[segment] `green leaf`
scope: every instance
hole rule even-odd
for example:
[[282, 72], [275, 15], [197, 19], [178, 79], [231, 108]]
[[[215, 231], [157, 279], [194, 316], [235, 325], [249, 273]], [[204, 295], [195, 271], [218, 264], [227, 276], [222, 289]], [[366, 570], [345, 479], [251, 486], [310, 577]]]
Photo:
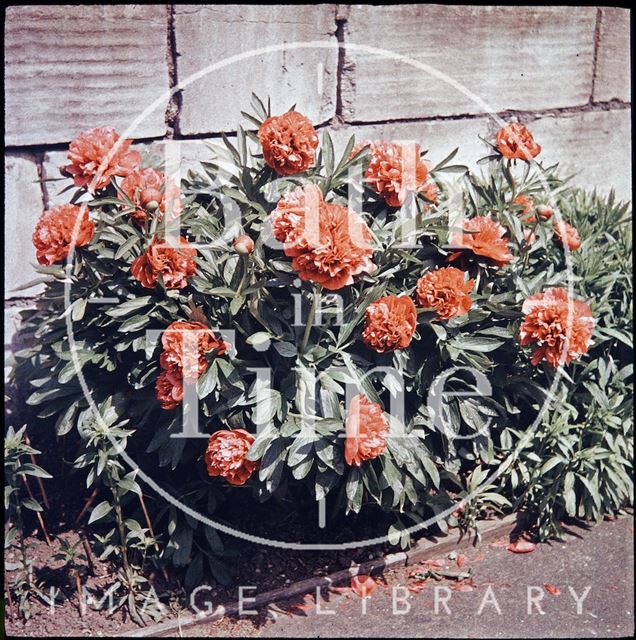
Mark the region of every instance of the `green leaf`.
[[271, 442], [277, 435], [277, 430], [271, 424], [258, 433], [256, 438], [249, 450], [246, 457], [248, 460], [255, 461], [259, 460], [261, 458]]
[[197, 393], [199, 398], [202, 399], [208, 397], [217, 386], [218, 382], [218, 367], [217, 362], [215, 359], [197, 381]]
[[88, 524], [94, 522], [103, 518], [110, 513], [113, 507], [108, 501], [103, 501], [96, 506], [93, 510], [89, 519]]
[[492, 338], [478, 337], [462, 335], [452, 340], [451, 345], [456, 348], [462, 350], [478, 352], [489, 352], [493, 351], [505, 343], [503, 340]]
[[76, 402], [70, 405], [58, 418], [55, 425], [56, 435], [62, 436], [69, 432], [75, 425], [75, 421], [79, 408], [79, 404]]
[[296, 357], [297, 353], [297, 349], [295, 345], [289, 342], [275, 342], [274, 345], [275, 350], [283, 357], [287, 358], [291, 358]]
[[28, 497], [30, 498], [26, 498], [22, 501], [22, 505], [28, 509], [38, 512], [44, 511], [42, 507], [35, 499]]
[[351, 468], [348, 475], [346, 485], [346, 493], [348, 500], [348, 508], [355, 513], [359, 512], [362, 505], [363, 485], [360, 468]]
[[140, 485], [134, 480], [137, 474], [137, 470], [134, 470], [125, 475], [118, 483], [118, 487], [122, 490], [122, 495], [129, 491], [133, 492], [139, 496], [142, 496], [142, 491]]
[[420, 456], [422, 463], [427, 474], [430, 478], [436, 488], [440, 488], [440, 477], [438, 469], [428, 455], [425, 454]]
[[598, 484], [596, 481], [593, 481], [582, 475], [577, 475], [578, 479], [583, 483], [592, 499], [597, 509], [600, 509], [601, 505], [601, 501]]
[[233, 298], [230, 304], [230, 312], [232, 316], [236, 315], [243, 305], [245, 301], [245, 297], [241, 295], [237, 295], [237, 296]]
[[215, 529], [211, 527], [204, 524], [204, 529], [206, 538], [211, 551], [214, 553], [223, 553], [224, 549], [223, 543], [219, 535]]
[[334, 152], [333, 143], [329, 132], [325, 129], [323, 136], [322, 147], [323, 159], [323, 163], [325, 168], [325, 172], [327, 176], [331, 176], [333, 174], [334, 166]]
[[258, 346], [266, 344], [270, 341], [272, 337], [269, 333], [264, 331], [260, 331], [253, 334], [246, 339], [246, 343], [254, 346]]
[[399, 544], [402, 534], [402, 529], [395, 524], [390, 526], [387, 534], [389, 543], [393, 546], [397, 546]]
[[83, 298], [77, 300], [73, 303], [73, 307], [71, 317], [73, 321], [80, 321], [84, 316], [87, 304], [87, 300]]
[[199, 586], [203, 577], [203, 556], [199, 553], [189, 565], [184, 578], [186, 589], [191, 590], [196, 587]]
[[35, 464], [29, 463], [23, 463], [16, 471], [17, 473], [27, 475], [48, 479], [54, 477], [43, 469]]
[[313, 467], [314, 459], [308, 458], [294, 467], [293, 466], [292, 473], [293, 477], [297, 480], [303, 480], [309, 473]]
[[125, 256], [130, 250], [133, 247], [140, 242], [140, 236], [131, 236], [122, 244], [120, 246], [116, 252], [114, 258], [116, 260], [118, 260]]
[[144, 297], [133, 298], [107, 310], [106, 315], [113, 317], [122, 317], [127, 316], [140, 309], [149, 306], [153, 301], [153, 296], [142, 296]]
[[124, 333], [130, 332], [137, 331], [148, 325], [150, 321], [150, 317], [147, 315], [136, 315], [127, 319], [120, 325], [119, 330]]
[[459, 146], [453, 150], [431, 170], [431, 173], [434, 173], [439, 170], [450, 162], [457, 154], [459, 150]]
[[177, 526], [175, 532], [170, 539], [169, 546], [174, 549], [172, 556], [172, 561], [175, 566], [185, 566], [191, 561], [191, 552], [193, 536], [193, 530], [182, 521], [180, 521]]

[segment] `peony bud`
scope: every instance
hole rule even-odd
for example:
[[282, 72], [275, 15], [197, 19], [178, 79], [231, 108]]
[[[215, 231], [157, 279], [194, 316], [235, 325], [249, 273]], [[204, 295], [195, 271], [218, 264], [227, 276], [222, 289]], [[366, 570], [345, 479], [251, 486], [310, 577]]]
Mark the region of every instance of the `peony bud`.
[[154, 211], [159, 208], [159, 203], [162, 199], [163, 196], [160, 190], [153, 188], [146, 188], [141, 191], [140, 196], [140, 202], [146, 209], [150, 211]]
[[553, 213], [553, 209], [549, 205], [541, 204], [536, 207], [536, 211], [542, 220], [548, 220], [552, 217]]
[[524, 237], [525, 241], [528, 245], [532, 245], [536, 240], [536, 234], [532, 231], [530, 229], [526, 229], [525, 231], [524, 229]]
[[252, 253], [254, 249], [254, 242], [248, 235], [244, 234], [239, 236], [234, 240], [233, 245], [237, 253], [246, 255]]

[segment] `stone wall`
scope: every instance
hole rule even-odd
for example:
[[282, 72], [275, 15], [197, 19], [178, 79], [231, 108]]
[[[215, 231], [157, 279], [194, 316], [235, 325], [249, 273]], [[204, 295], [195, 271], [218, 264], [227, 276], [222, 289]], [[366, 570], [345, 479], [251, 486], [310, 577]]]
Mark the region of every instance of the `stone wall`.
[[477, 135], [490, 136], [497, 126], [488, 113], [528, 122], [543, 148], [542, 158], [577, 172], [576, 183], [605, 190], [613, 186], [621, 198], [631, 198], [629, 10], [603, 7], [493, 7], [422, 5], [348, 5], [322, 4], [311, 6], [203, 5], [53, 6], [13, 6], [6, 8], [5, 35], [6, 146], [5, 167], [5, 347], [12, 337], [17, 309], [28, 304], [36, 289], [14, 292], [15, 287], [35, 277], [31, 232], [43, 207], [63, 201], [57, 182], [41, 180], [56, 178], [69, 141], [83, 130], [108, 123], [143, 144], [183, 138], [191, 145], [235, 130], [252, 92], [271, 97], [274, 113], [295, 105], [318, 125], [331, 127], [340, 144], [353, 132], [358, 136], [419, 140], [433, 161], [459, 145], [460, 160], [471, 165], [486, 152]]

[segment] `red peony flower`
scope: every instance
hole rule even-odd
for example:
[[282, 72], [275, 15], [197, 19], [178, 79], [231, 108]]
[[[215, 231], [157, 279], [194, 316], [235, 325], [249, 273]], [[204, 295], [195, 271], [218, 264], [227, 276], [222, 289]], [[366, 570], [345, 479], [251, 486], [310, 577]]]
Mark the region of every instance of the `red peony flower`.
[[281, 198], [271, 215], [272, 227], [275, 238], [279, 241], [286, 243], [290, 246], [301, 240], [305, 233], [305, 227], [307, 227], [307, 234], [317, 245], [319, 237], [319, 228], [320, 212], [323, 202], [322, 192], [316, 185], [310, 184], [303, 187], [298, 187]]
[[405, 295], [390, 295], [381, 298], [370, 304], [366, 311], [365, 320], [365, 327], [362, 334], [363, 341], [371, 348], [380, 353], [397, 349], [407, 348], [411, 343], [416, 326], [417, 318], [417, 310], [411, 298]]
[[82, 133], [70, 143], [68, 157], [71, 163], [62, 170], [73, 177], [75, 185], [79, 187], [87, 187], [91, 193], [100, 190], [109, 184], [113, 176], [128, 176], [141, 162], [140, 152], [128, 150], [132, 141], [126, 139], [115, 148], [120, 138], [119, 134], [111, 127], [100, 127]]
[[422, 307], [435, 309], [439, 318], [444, 320], [467, 313], [473, 304], [469, 295], [473, 288], [475, 281], [471, 279], [466, 279], [466, 272], [453, 267], [445, 267], [427, 273], [417, 281], [416, 295], [418, 302]]
[[194, 259], [196, 255], [196, 249], [191, 248], [186, 238], [179, 237], [179, 247], [174, 248], [155, 239], [143, 255], [135, 259], [131, 266], [131, 271], [134, 277], [146, 288], [154, 288], [160, 275], [166, 288], [183, 288], [187, 286], [187, 279], [196, 273], [196, 265]]
[[157, 379], [156, 384], [156, 396], [159, 401], [161, 408], [165, 410], [171, 410], [177, 407], [182, 401], [184, 396], [183, 381], [180, 368], [172, 368], [171, 369], [163, 370]]
[[581, 240], [577, 229], [565, 221], [561, 220], [559, 221], [555, 220], [553, 224], [554, 233], [557, 240], [562, 246], [567, 246], [570, 251], [573, 251], [579, 249], [581, 245]]
[[436, 204], [438, 200], [439, 188], [436, 183], [431, 181], [427, 181], [424, 185], [422, 189], [422, 193], [426, 199], [430, 201], [431, 203]]
[[292, 266], [301, 279], [314, 282], [329, 290], [336, 290], [353, 283], [353, 276], [363, 273], [370, 273], [376, 268], [371, 259], [373, 249], [369, 230], [363, 219], [345, 206], [320, 202], [317, 229], [304, 218], [302, 231], [296, 229], [287, 235], [283, 250], [287, 256], [292, 258]]
[[160, 220], [168, 210], [173, 219], [179, 218], [183, 208], [181, 200], [181, 195], [179, 187], [163, 173], [151, 168], [133, 170], [122, 182], [120, 186], [122, 190], [134, 204], [136, 208], [130, 215], [134, 222], [142, 226], [150, 214], [155, 214]]
[[561, 364], [568, 364], [586, 353], [590, 344], [595, 323], [591, 310], [586, 303], [570, 298], [566, 290], [561, 288], [550, 288], [543, 292], [531, 296], [523, 303], [522, 310], [525, 316], [520, 328], [520, 342], [522, 346], [537, 345], [531, 357], [532, 364], [536, 365], [544, 359], [553, 367], [557, 367]]
[[[478, 255], [488, 258], [499, 266], [504, 266], [510, 262], [513, 257], [509, 250], [509, 245], [505, 236], [506, 231], [504, 227], [490, 217], [477, 216], [464, 222], [463, 229], [470, 233], [453, 233], [449, 240], [451, 245], [467, 249]], [[457, 253], [449, 257], [449, 261], [455, 259], [459, 254]]]
[[353, 147], [351, 157], [355, 156], [363, 148], [369, 146], [371, 151], [370, 161], [364, 175], [367, 182], [374, 191], [383, 197], [388, 206], [399, 207], [406, 201], [408, 193], [415, 193], [424, 191], [426, 196], [434, 195], [430, 184], [426, 184], [428, 169], [420, 158], [420, 146], [416, 144], [411, 147], [404, 145], [382, 141], [371, 142], [367, 141]]
[[358, 394], [352, 400], [347, 411], [345, 451], [345, 461], [350, 465], [361, 466], [363, 461], [376, 458], [383, 453], [387, 445], [386, 440], [389, 434], [389, 424], [379, 404], [370, 401], [362, 394]]
[[248, 452], [255, 439], [253, 435], [242, 429], [216, 431], [210, 437], [205, 455], [208, 475], [213, 476], [220, 476], [226, 479], [229, 484], [239, 486], [245, 484], [255, 470], [259, 469], [259, 463], [251, 461], [246, 458]]
[[315, 150], [318, 145], [318, 136], [311, 122], [308, 118], [296, 111], [290, 111], [280, 116], [270, 117], [263, 122], [258, 131], [258, 136], [261, 143], [265, 162], [279, 174], [285, 176], [303, 172], [313, 165], [315, 160]]
[[536, 217], [533, 212], [534, 210], [534, 203], [533, 199], [527, 196], [523, 195], [518, 195], [513, 201], [513, 205], [523, 206], [523, 209], [521, 211], [522, 217], [522, 221], [529, 224], [535, 222], [536, 222]]
[[36, 225], [32, 238], [33, 243], [36, 249], [36, 255], [38, 263], [44, 265], [51, 265], [64, 259], [68, 256], [72, 246], [79, 247], [88, 244], [92, 239], [94, 232], [94, 222], [89, 219], [87, 207], [69, 204], [57, 206], [44, 212], [40, 217]]
[[180, 369], [186, 379], [196, 379], [208, 368], [205, 354], [215, 351], [215, 356], [222, 356], [228, 351], [229, 345], [217, 336], [211, 329], [201, 322], [195, 321], [175, 321], [170, 324], [164, 332], [162, 338], [163, 351], [161, 355], [161, 366], [165, 369]]
[[500, 129], [496, 138], [496, 144], [502, 156], [508, 159], [513, 159], [530, 160], [539, 154], [541, 150], [541, 146], [535, 142], [533, 137], [529, 130], [523, 125], [516, 122], [512, 122]]

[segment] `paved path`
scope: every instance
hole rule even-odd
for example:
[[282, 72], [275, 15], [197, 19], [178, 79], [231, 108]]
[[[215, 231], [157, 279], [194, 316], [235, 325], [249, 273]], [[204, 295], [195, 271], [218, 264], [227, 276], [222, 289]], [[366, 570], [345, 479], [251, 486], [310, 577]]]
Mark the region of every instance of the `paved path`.
[[[401, 637], [478, 638], [606, 637], [631, 636], [634, 627], [633, 517], [627, 517], [614, 521], [606, 521], [588, 530], [577, 529], [562, 542], [540, 545], [531, 553], [521, 555], [508, 552], [502, 540], [467, 551], [463, 570], [472, 566], [475, 588], [451, 592], [454, 582], [449, 580], [427, 584], [419, 594], [409, 594], [402, 587], [409, 583], [409, 575], [419, 564], [389, 572], [384, 576], [387, 584], [379, 587], [367, 601], [364, 614], [362, 600], [352, 593], [323, 594], [322, 610], [335, 612], [331, 614], [317, 612], [314, 598], [307, 598], [302, 608], [290, 615], [280, 611], [260, 611], [257, 616], [221, 620], [203, 629], [192, 630], [192, 635], [208, 635], [220, 637]], [[396, 597], [408, 595], [408, 604], [397, 600], [394, 609], [392, 597], [395, 588]], [[545, 588], [546, 584], [556, 586], [561, 593], [552, 594]], [[453, 560], [439, 558], [452, 568], [457, 569]], [[281, 602], [280, 607], [289, 611], [289, 605]], [[437, 589], [437, 613], [435, 607]]]

